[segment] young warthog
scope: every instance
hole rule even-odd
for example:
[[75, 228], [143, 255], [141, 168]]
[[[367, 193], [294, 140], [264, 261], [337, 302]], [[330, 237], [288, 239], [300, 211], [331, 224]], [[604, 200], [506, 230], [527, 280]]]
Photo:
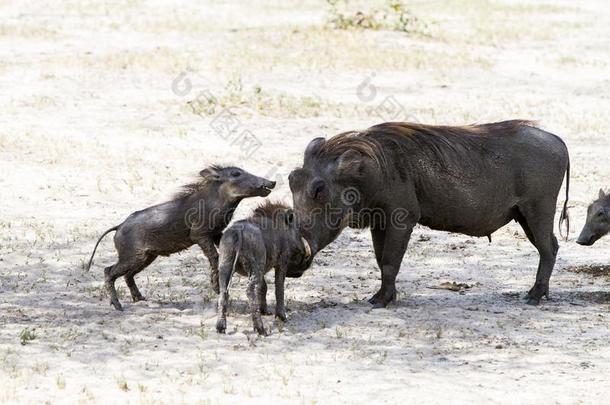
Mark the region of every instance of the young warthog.
[[219, 242], [223, 230], [231, 220], [234, 211], [242, 199], [257, 196], [266, 197], [276, 183], [254, 175], [238, 167], [227, 167], [213, 166], [199, 172], [201, 179], [197, 182], [187, 185], [170, 201], [134, 212], [122, 223], [106, 231], [97, 241], [88, 266], [90, 268], [96, 250], [102, 238], [111, 231], [116, 231], [114, 241], [119, 258], [117, 263], [105, 268], [105, 284], [110, 296], [110, 302], [118, 310], [122, 310], [114, 284], [117, 278], [124, 275], [134, 303], [144, 299], [134, 282], [134, 276], [154, 261], [157, 256], [167, 256], [198, 244], [210, 262], [212, 287], [218, 294], [218, 253], [215, 247]]
[[[535, 282], [528, 294], [528, 303], [536, 304], [549, 292], [549, 283], [559, 246], [553, 232], [557, 198], [565, 175], [566, 179], [566, 201], [569, 187], [569, 157], [567, 147], [558, 136], [537, 128], [528, 121], [506, 121], [497, 123], [463, 126], [440, 126], [394, 122], [377, 125], [362, 131], [352, 131], [337, 135], [329, 139], [319, 138], [312, 140], [305, 150], [303, 166], [290, 173], [289, 180], [300, 228], [314, 255], [334, 240], [345, 227], [370, 228], [375, 255], [381, 271], [381, 288], [370, 300], [374, 307], [384, 307], [396, 297], [396, 279], [414, 226], [418, 223], [433, 229], [481, 237], [488, 236], [512, 220], [517, 221], [539, 253], [540, 258]], [[567, 209], [564, 203], [561, 219], [566, 217]]]
[[247, 293], [254, 329], [258, 334], [265, 335], [261, 314], [268, 314], [266, 299], [267, 287], [264, 276], [271, 268], [275, 268], [275, 285], [276, 305], [275, 316], [283, 321], [286, 321], [284, 301], [284, 277], [300, 277], [301, 271], [291, 272], [291, 268], [300, 268], [309, 261], [311, 251], [306, 240], [302, 238], [295, 224], [293, 210], [283, 204], [267, 202], [257, 208], [250, 218], [236, 222], [224, 232], [219, 247], [220, 254], [219, 273], [220, 294], [218, 300], [218, 317], [216, 328], [219, 333], [224, 333], [226, 328], [226, 315], [228, 300], [228, 287], [234, 271], [249, 278]]
[[610, 232], [610, 194], [605, 194], [603, 190], [600, 189], [598, 199], [594, 201], [588, 206], [586, 222], [576, 242], [581, 245], [589, 246], [593, 245], [596, 241]]

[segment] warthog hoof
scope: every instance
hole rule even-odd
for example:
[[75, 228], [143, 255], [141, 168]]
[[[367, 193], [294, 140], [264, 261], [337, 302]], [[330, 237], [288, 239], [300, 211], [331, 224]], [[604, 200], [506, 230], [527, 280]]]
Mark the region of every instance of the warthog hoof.
[[118, 300], [118, 299], [114, 300], [111, 300], [110, 304], [117, 310], [119, 311], [123, 311], [123, 307], [122, 306]]
[[386, 308], [389, 303], [396, 300], [396, 293], [395, 291], [391, 293], [387, 292], [383, 292], [380, 290], [372, 297], [367, 301], [373, 305], [373, 309]]
[[287, 322], [287, 317], [285, 313], [280, 313], [282, 312], [275, 314], [275, 317], [283, 322]]
[[256, 332], [260, 335], [263, 336], [267, 336], [267, 333], [263, 325], [262, 321], [257, 321], [255, 320], [253, 324], [253, 327]]
[[216, 325], [216, 329], [217, 333], [226, 333], [226, 319], [218, 319]]
[[527, 299], [526, 303], [529, 305], [539, 305], [543, 296], [549, 299], [549, 291], [548, 286], [538, 285], [534, 285], [529, 291], [527, 295]]
[[141, 301], [146, 301], [146, 298], [141, 295], [137, 296], [132, 297], [133, 302], [135, 303]]
[[380, 298], [381, 294], [381, 290], [376, 293], [370, 298], [368, 300], [369, 303], [375, 305], [373, 304], [377, 303]]

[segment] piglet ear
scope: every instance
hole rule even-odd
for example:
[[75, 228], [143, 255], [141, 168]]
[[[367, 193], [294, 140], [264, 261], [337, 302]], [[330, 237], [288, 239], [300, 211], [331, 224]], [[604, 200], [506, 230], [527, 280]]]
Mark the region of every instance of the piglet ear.
[[212, 166], [205, 169], [204, 169], [199, 173], [201, 177], [208, 178], [215, 180], [219, 180], [220, 178], [220, 172], [219, 168]]
[[603, 189], [600, 189], [599, 192], [599, 199], [605, 198], [606, 195]]
[[337, 170], [338, 174], [349, 174], [347, 173], [357, 174], [362, 166], [363, 162], [362, 155], [358, 152], [354, 150], [348, 150], [337, 158]]
[[325, 143], [326, 142], [325, 138], [319, 137], [314, 139], [308, 144], [308, 145], [304, 153], [304, 161], [306, 162], [319, 153], [320, 150]]

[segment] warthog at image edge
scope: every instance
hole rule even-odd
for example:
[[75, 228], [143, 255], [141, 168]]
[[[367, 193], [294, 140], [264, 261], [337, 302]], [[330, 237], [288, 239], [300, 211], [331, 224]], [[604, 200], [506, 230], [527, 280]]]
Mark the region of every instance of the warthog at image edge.
[[591, 246], [598, 240], [610, 232], [610, 194], [606, 194], [603, 190], [600, 189], [598, 199], [594, 201], [588, 206], [586, 222], [577, 240], [578, 244], [587, 246]]
[[233, 272], [249, 277], [247, 293], [254, 330], [261, 335], [266, 335], [261, 315], [268, 314], [266, 298], [267, 286], [264, 276], [272, 267], [275, 271], [275, 291], [276, 301], [275, 316], [283, 321], [286, 321], [284, 298], [284, 281], [286, 276], [293, 277], [301, 277], [303, 264], [308, 263], [311, 252], [307, 241], [302, 238], [296, 226], [292, 209], [280, 203], [266, 202], [255, 210], [251, 217], [234, 223], [224, 232], [219, 245], [220, 256], [219, 273], [220, 294], [218, 300], [218, 316], [216, 328], [219, 333], [224, 333], [226, 329], [226, 315], [229, 296], [228, 289]]
[[512, 220], [520, 224], [529, 240], [538, 250], [540, 258], [535, 283], [528, 293], [528, 304], [538, 304], [549, 291], [549, 281], [556, 259], [558, 244], [553, 232], [557, 199], [565, 174], [566, 180], [566, 199], [560, 219], [560, 227], [567, 214], [567, 201], [569, 189], [569, 155], [566, 145], [558, 136], [537, 128], [529, 121], [514, 120], [503, 122], [464, 126], [437, 126], [414, 123], [383, 123], [364, 130], [342, 133], [329, 139], [317, 138], [311, 141], [305, 150], [303, 166], [294, 170], [289, 177], [295, 212], [314, 255], [334, 240], [345, 227], [370, 228], [377, 263], [381, 270], [381, 288], [369, 301], [377, 308], [385, 306], [396, 297], [395, 281], [414, 226], [419, 223], [432, 229], [491, 238], [491, 234]]
[[218, 294], [218, 253], [215, 246], [219, 243], [223, 231], [230, 221], [236, 208], [242, 199], [255, 196], [266, 197], [276, 183], [254, 175], [238, 167], [228, 167], [212, 166], [201, 171], [199, 181], [187, 185], [170, 201], [131, 213], [124, 222], [108, 230], [98, 239], [88, 265], [89, 269], [98, 246], [103, 237], [110, 232], [115, 231], [114, 242], [118, 255], [118, 262], [111, 266], [105, 268], [105, 285], [110, 296], [110, 303], [118, 310], [122, 310], [114, 284], [117, 278], [124, 276], [134, 302], [144, 300], [134, 281], [134, 276], [143, 270], [159, 256], [168, 256], [198, 244], [209, 261], [211, 268], [211, 286]]

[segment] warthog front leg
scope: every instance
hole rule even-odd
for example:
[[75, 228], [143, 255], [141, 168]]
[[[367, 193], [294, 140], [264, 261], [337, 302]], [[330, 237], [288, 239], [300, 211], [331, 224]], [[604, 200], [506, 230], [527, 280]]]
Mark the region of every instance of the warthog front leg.
[[284, 286], [286, 273], [286, 269], [284, 266], [275, 269], [275, 290], [276, 302], [275, 317], [285, 322], [287, 321], [284, 298]]
[[384, 245], [385, 237], [385, 229], [377, 227], [371, 227], [371, 234], [376, 261], [380, 269], [382, 268], [382, 262]]
[[219, 294], [218, 264], [219, 256], [215, 245], [213, 237], [208, 236], [204, 236], [197, 239], [197, 244], [198, 244], [209, 261], [211, 269], [210, 278], [210, 283], [212, 288], [215, 293]]
[[382, 277], [380, 290], [368, 301], [373, 304], [373, 308], [384, 308], [392, 301], [396, 299], [396, 292], [395, 281], [400, 268], [401, 263], [407, 248], [412, 231], [412, 226], [406, 229], [400, 228], [391, 228], [386, 230], [385, 234], [381, 264], [381, 273]]

